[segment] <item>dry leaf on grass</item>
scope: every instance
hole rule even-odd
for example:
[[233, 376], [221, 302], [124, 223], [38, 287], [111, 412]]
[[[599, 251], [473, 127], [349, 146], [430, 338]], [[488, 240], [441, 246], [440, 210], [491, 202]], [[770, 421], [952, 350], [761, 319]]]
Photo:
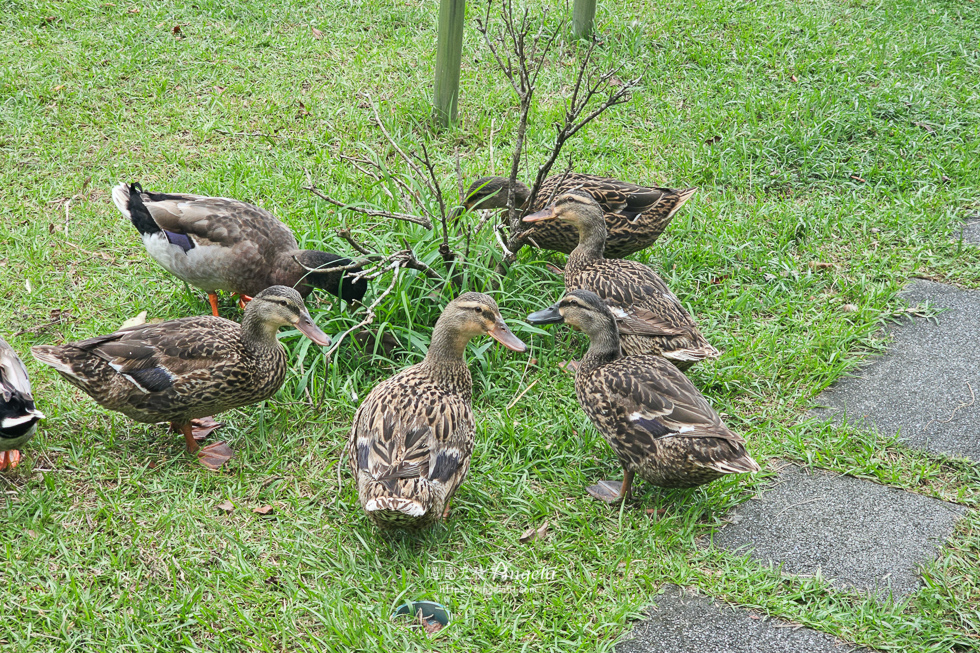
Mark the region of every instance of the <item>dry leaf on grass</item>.
[[323, 35], [321, 31], [314, 27], [312, 29], [311, 27], [313, 38], [317, 40], [321, 40], [323, 37]]
[[232, 513], [235, 509], [235, 507], [230, 501], [226, 500], [225, 501], [217, 505], [218, 510], [222, 511], [226, 513]]
[[253, 509], [253, 512], [259, 515], [264, 516], [270, 515], [274, 512], [274, 508], [270, 505], [265, 505], [260, 507]]
[[809, 262], [809, 267], [814, 270], [821, 269], [827, 269], [832, 268], [834, 264], [829, 262], [814, 261]]
[[544, 540], [547, 535], [549, 526], [548, 520], [546, 520], [539, 528], [532, 527], [528, 529], [520, 536], [519, 541], [521, 543], [528, 543], [536, 539]]
[[144, 310], [137, 315], [133, 317], [126, 320], [120, 325], [119, 330], [141, 325], [147, 323], [147, 311]]

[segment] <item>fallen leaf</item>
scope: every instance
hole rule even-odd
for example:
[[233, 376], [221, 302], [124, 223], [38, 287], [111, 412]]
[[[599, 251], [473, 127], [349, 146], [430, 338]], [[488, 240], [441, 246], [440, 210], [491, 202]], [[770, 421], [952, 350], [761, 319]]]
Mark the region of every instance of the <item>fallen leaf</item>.
[[311, 28], [313, 38], [317, 40], [321, 40], [323, 38], [323, 34], [321, 31], [314, 27]]
[[433, 619], [425, 619], [423, 627], [427, 634], [432, 634], [439, 631], [443, 628], [442, 624], [437, 621]]
[[137, 315], [133, 317], [126, 320], [120, 325], [119, 330], [126, 329], [126, 328], [141, 325], [146, 323], [147, 311], [144, 310]]
[[913, 122], [913, 125], [921, 128], [925, 130], [931, 134], [935, 134], [935, 129], [929, 125], [925, 123], [919, 122]]
[[829, 262], [815, 261], [810, 261], [808, 265], [811, 269], [826, 269], [833, 268], [834, 264]]
[[253, 512], [262, 516], [266, 516], [271, 514], [274, 512], [274, 508], [270, 505], [265, 505], [260, 507], [253, 509]]
[[181, 31], [181, 27], [179, 24], [175, 25], [171, 28], [171, 32], [175, 37], [182, 38], [183, 36], [182, 29]]
[[141, 9], [137, 7], [133, 7], [128, 10], [127, 9], [127, 13], [134, 14], [139, 14]]
[[881, 230], [879, 228], [875, 227], [872, 227], [870, 231], [875, 234], [880, 233]]
[[536, 528], [532, 526], [523, 533], [519, 539], [519, 543], [527, 543], [537, 539], [543, 540], [547, 535], [549, 524], [548, 520], [546, 520], [541, 526]]
[[859, 310], [858, 306], [854, 304], [849, 303], [841, 306], [841, 311], [846, 312], [855, 312]]
[[225, 501], [217, 505], [218, 509], [226, 513], [232, 513], [235, 509], [234, 505], [230, 501], [226, 500]]
[[866, 183], [866, 180], [856, 175], [850, 175], [850, 178], [854, 180], [858, 181], [862, 183]]
[[651, 517], [655, 515], [660, 516], [664, 515], [666, 512], [665, 508], [656, 509], [654, 508], [650, 508], [645, 510], [646, 514]]
[[722, 139], [721, 135], [716, 135], [705, 140], [704, 143], [708, 145], [710, 145], [721, 141]]
[[59, 92], [65, 88], [65, 85], [61, 84], [63, 85], [58, 85], [52, 88], [51, 91], [53, 93]]

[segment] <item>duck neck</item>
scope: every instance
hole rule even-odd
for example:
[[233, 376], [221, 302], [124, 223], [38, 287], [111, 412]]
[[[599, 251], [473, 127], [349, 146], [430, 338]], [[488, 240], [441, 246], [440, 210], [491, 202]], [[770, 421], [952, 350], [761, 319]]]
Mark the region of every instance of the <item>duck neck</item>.
[[429, 348], [423, 363], [436, 377], [449, 382], [457, 381], [462, 375], [469, 379], [469, 372], [464, 359], [464, 353], [469, 339], [447, 324], [440, 318], [434, 329]]
[[576, 272], [587, 265], [598, 260], [602, 260], [606, 241], [606, 228], [604, 222], [589, 221], [579, 225], [579, 243], [569, 256], [566, 267], [566, 275]]
[[584, 372], [588, 372], [622, 357], [619, 334], [615, 322], [597, 332], [588, 334], [590, 339], [590, 347], [583, 357], [580, 368]]
[[246, 311], [241, 324], [241, 343], [245, 348], [255, 351], [269, 351], [282, 347], [277, 338], [277, 333], [279, 325], [260, 319], [257, 311]]

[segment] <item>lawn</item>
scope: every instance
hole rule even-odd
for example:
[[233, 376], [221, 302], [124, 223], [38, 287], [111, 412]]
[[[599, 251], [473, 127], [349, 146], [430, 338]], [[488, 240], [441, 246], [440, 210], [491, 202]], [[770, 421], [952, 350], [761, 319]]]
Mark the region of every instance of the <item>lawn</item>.
[[[973, 0], [656, 2], [599, 3], [597, 60], [645, 80], [630, 103], [605, 113], [566, 146], [577, 170], [659, 185], [701, 188], [655, 245], [636, 257], [656, 267], [724, 355], [691, 370], [690, 377], [744, 438], [764, 472], [683, 491], [642, 490], [620, 511], [590, 500], [584, 486], [618, 472], [613, 456], [574, 401], [573, 380], [555, 365], [584, 351], [586, 339], [565, 329], [535, 330], [521, 319], [560, 296], [562, 284], [542, 263], [563, 258], [525, 249], [495, 296], [505, 318], [532, 350], [519, 356], [482, 339], [469, 348], [479, 435], [473, 465], [448, 521], [418, 536], [379, 533], [360, 511], [352, 478], [337, 466], [356, 406], [376, 382], [423, 357], [432, 325], [452, 291], [406, 271], [376, 317], [402, 344], [390, 358], [343, 347], [329, 364], [295, 333], [284, 333], [293, 369], [275, 400], [224, 414], [222, 435], [239, 453], [224, 473], [211, 473], [184, 455], [180, 437], [107, 412], [26, 355], [31, 345], [80, 339], [112, 330], [141, 311], [165, 319], [206, 313], [206, 300], [155, 265], [109, 199], [110, 187], [124, 179], [154, 190], [233, 196], [272, 209], [308, 246], [352, 254], [335, 229], [345, 225], [373, 247], [392, 252], [404, 236], [427, 263], [441, 270], [436, 233], [336, 209], [302, 189], [310, 178], [336, 198], [397, 208], [380, 187], [341, 160], [340, 154], [376, 157], [397, 172], [401, 166], [374, 120], [373, 105], [400, 146], [432, 153], [449, 203], [456, 202], [455, 151], [465, 178], [506, 171], [517, 115], [515, 98], [467, 17], [458, 125], [440, 132], [428, 126], [438, 4], [431, 2], [129, 2], [0, 0], [0, 334], [25, 357], [45, 420], [16, 472], [0, 474], [0, 645], [4, 651], [609, 651], [664, 583], [676, 583], [876, 649], [895, 651], [965, 651], [980, 648], [980, 515], [973, 509], [924, 576], [925, 587], [906, 601], [884, 604], [816, 578], [785, 576], [748, 560], [700, 544], [787, 459], [978, 507], [980, 474], [972, 464], [916, 452], [865, 432], [813, 422], [805, 416], [815, 395], [885, 345], [881, 325], [906, 307], [895, 295], [912, 276], [980, 288], [980, 251], [959, 242], [962, 221], [980, 208], [980, 11]], [[583, 48], [561, 36], [555, 62], [545, 70], [528, 134], [526, 182], [546, 153]], [[441, 601], [453, 614], [452, 626], [430, 637], [389, 618], [394, 607], [418, 597]], [[307, 301], [321, 329], [336, 335], [361, 319], [326, 294]], [[488, 281], [484, 258], [475, 257], [466, 274], [471, 288]], [[548, 520], [548, 537], [522, 544], [521, 533]], [[554, 30], [567, 8], [555, 3], [544, 22]], [[495, 250], [495, 240], [484, 232], [473, 251]], [[241, 311], [226, 297], [222, 314], [237, 320]], [[369, 301], [389, 284], [386, 276], [374, 285]]]

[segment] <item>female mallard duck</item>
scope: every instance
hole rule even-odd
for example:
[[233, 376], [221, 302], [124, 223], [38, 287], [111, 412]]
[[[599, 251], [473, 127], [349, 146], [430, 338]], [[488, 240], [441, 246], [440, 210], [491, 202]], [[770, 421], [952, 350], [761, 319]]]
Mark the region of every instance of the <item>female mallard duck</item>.
[[448, 515], [449, 502], [467, 474], [474, 445], [474, 420], [471, 403], [472, 380], [462, 354], [471, 338], [486, 334], [511, 350], [522, 352], [527, 348], [506, 326], [493, 299], [483, 294], [468, 291], [447, 305], [435, 326], [427, 355], [423, 361], [378, 384], [361, 404], [355, 416], [348, 444], [351, 469], [356, 479], [360, 503], [373, 523], [381, 527], [420, 528]]
[[315, 288], [324, 289], [346, 301], [361, 300], [367, 289], [367, 280], [350, 278], [357, 269], [351, 260], [334, 254], [312, 250], [301, 250], [289, 228], [264, 209], [230, 198], [144, 192], [137, 182], [128, 186], [122, 182], [112, 190], [112, 198], [118, 209], [140, 231], [145, 249], [159, 265], [182, 280], [207, 292], [214, 316], [218, 316], [216, 290], [227, 290], [247, 299], [273, 284], [296, 288], [304, 299]]
[[564, 322], [588, 335], [591, 345], [581, 362], [575, 378], [576, 396], [581, 407], [615, 452], [624, 470], [624, 481], [603, 481], [587, 489], [591, 496], [609, 503], [616, 503], [629, 496], [632, 479], [636, 475], [654, 485], [673, 488], [693, 487], [707, 483], [725, 474], [757, 472], [761, 467], [745, 452], [745, 440], [729, 430], [703, 396], [680, 371], [660, 357], [649, 355], [623, 357], [615, 319], [606, 304], [593, 292], [576, 290], [565, 295], [557, 305], [535, 314], [537, 324]]
[[8, 468], [12, 469], [18, 465], [21, 457], [18, 449], [33, 437], [37, 422], [45, 416], [36, 409], [32, 395], [31, 386], [25, 367], [15, 351], [0, 337], [0, 472]]
[[[585, 191], [602, 206], [608, 234], [604, 256], [611, 258], [621, 258], [646, 248], [656, 241], [678, 211], [696, 191], [696, 188], [678, 189], [640, 186], [614, 179], [584, 174], [571, 174], [548, 177], [541, 186], [533, 207], [525, 207], [531, 211], [541, 211], [552, 198], [574, 190]], [[467, 210], [506, 208], [508, 179], [503, 177], [480, 177], [470, 186], [464, 205]], [[578, 234], [571, 225], [555, 222], [536, 225], [529, 232], [529, 242], [539, 248], [558, 251], [567, 254], [571, 253], [578, 243]], [[529, 198], [530, 188], [518, 181], [514, 190], [516, 207], [523, 207]]]
[[606, 259], [603, 255], [605, 229], [601, 207], [587, 194], [576, 192], [559, 196], [553, 205], [539, 212], [525, 217], [526, 222], [558, 220], [576, 227], [579, 233], [579, 243], [569, 257], [564, 272], [566, 290], [586, 289], [595, 292], [607, 303], [618, 321], [623, 349], [627, 355], [654, 354], [667, 358], [682, 370], [705, 358], [718, 356], [719, 352], [705, 340], [693, 319], [657, 274], [647, 266], [635, 261]]
[[[272, 286], [257, 294], [246, 308], [241, 325], [219, 317], [206, 316], [186, 318], [125, 328], [114, 333], [60, 346], [35, 346], [31, 351], [39, 361], [53, 367], [69, 382], [85, 392], [104, 408], [120, 412], [141, 423], [168, 422], [184, 435], [188, 452], [195, 452], [199, 448], [193, 433], [192, 420], [261, 401], [273, 395], [282, 384], [286, 373], [286, 352], [275, 336], [281, 326], [295, 327], [318, 345], [330, 345], [330, 340], [312, 321], [297, 290], [281, 286]], [[206, 466], [217, 469], [234, 454], [222, 441], [200, 450], [198, 456]]]

